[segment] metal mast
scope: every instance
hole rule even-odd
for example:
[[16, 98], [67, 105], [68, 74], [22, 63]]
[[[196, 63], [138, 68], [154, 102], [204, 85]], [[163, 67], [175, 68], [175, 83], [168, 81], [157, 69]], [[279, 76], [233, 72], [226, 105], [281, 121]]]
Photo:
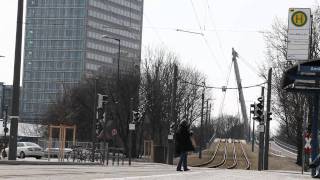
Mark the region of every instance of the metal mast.
[[234, 67], [236, 78], [238, 89], [239, 95], [239, 99], [241, 107], [242, 114], [244, 122], [244, 132], [245, 138], [248, 142], [249, 140], [248, 121], [247, 110], [246, 112], [246, 107], [244, 99], [242, 86], [241, 81], [239, 70], [239, 68], [237, 62], [238, 53], [232, 47], [232, 60], [234, 63]]

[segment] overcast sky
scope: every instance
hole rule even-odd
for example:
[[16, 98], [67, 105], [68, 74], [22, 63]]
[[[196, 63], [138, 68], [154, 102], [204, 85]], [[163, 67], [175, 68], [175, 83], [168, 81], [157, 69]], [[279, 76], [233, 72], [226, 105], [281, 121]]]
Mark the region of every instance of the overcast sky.
[[[263, 36], [263, 32], [270, 30], [273, 21], [277, 18], [287, 24], [288, 9], [292, 7], [313, 8], [318, 6], [318, 0], [145, 0], [144, 11], [143, 47], [149, 46], [154, 47], [162, 47], [174, 52], [179, 56], [182, 63], [196, 68], [207, 76], [209, 86], [216, 86], [220, 87], [225, 85], [231, 61], [231, 50], [233, 46], [240, 56], [238, 59], [243, 86], [258, 84], [264, 81], [257, 76], [258, 66], [265, 61], [265, 46]], [[0, 55], [7, 56], [0, 59], [0, 80], [8, 84], [12, 84], [15, 41], [16, 13], [17, 9], [17, 0], [0, 0]], [[232, 114], [236, 114], [240, 111], [239, 107], [237, 91], [233, 90], [229, 90], [226, 94], [225, 104], [222, 111]], [[223, 94], [220, 90], [213, 90], [213, 115], [218, 117]], [[260, 88], [254, 88], [249, 90], [244, 90], [247, 108], [260, 94]], [[230, 77], [229, 87], [236, 87], [233, 68]], [[205, 35], [194, 34], [177, 31], [179, 29], [202, 33]]]

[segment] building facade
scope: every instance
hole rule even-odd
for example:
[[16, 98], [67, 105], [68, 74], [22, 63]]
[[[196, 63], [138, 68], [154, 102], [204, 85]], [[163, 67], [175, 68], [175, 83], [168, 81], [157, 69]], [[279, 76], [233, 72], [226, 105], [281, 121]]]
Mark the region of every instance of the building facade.
[[41, 122], [44, 114], [50, 105], [56, 103], [57, 97], [58, 99], [65, 90], [76, 86], [86, 75], [103, 69], [107, 69], [109, 73], [129, 71], [136, 66], [140, 65], [141, 51], [143, 4], [143, 0], [27, 0], [26, 20], [25, 31], [24, 66], [23, 73], [23, 85], [20, 115], [23, 122], [36, 123]]
[[0, 117], [1, 119], [5, 118], [2, 116], [5, 114], [3, 114], [5, 110], [7, 111], [8, 115], [11, 114], [11, 110], [12, 110], [11, 106], [12, 102], [12, 98], [13, 86], [11, 85], [6, 85], [2, 82], [0, 82], [0, 111], [1, 109]]

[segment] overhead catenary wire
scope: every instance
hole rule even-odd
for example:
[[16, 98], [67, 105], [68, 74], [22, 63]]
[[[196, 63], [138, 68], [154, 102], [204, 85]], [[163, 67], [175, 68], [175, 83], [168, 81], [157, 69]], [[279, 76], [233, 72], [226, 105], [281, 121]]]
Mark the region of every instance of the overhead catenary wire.
[[[210, 89], [219, 89], [223, 90], [222, 89], [236, 90], [239, 88], [237, 87], [225, 87], [221, 86], [223, 87], [211, 86], [205, 86], [205, 88]], [[261, 87], [263, 85], [267, 83], [268, 82], [262, 82], [262, 83], [246, 86], [241, 87], [244, 89], [245, 89], [257, 87]], [[203, 87], [204, 87], [204, 85], [193, 83], [180, 79], [181, 84], [182, 83], [185, 83], [196, 86]]]
[[[214, 63], [215, 61], [217, 65], [220, 72], [221, 71], [222, 73], [222, 67], [219, 62], [214, 53], [213, 52], [213, 51], [208, 41], [204, 35], [200, 36], [202, 37], [205, 43], [205, 44], [209, 50], [210, 55], [211, 55], [214, 60]], [[205, 34], [203, 32], [203, 27], [202, 29], [201, 24], [197, 13], [193, 2], [194, 1], [190, 0], [194, 14], [196, 18], [197, 23], [201, 32], [201, 34]]]

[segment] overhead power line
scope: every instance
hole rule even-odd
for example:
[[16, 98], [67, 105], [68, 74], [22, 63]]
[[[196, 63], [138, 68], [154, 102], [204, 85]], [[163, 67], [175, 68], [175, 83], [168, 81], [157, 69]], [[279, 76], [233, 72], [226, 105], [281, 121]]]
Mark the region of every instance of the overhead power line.
[[[237, 87], [227, 87], [221, 86], [223, 87], [209, 86], [205, 86], [201, 84], [192, 83], [184, 80], [180, 79], [180, 82], [183, 83], [184, 83], [196, 86], [203, 87], [209, 89], [225, 89], [236, 90], [239, 88]], [[254, 84], [256, 85], [244, 86], [241, 88], [245, 89], [257, 87], [259, 87], [267, 83], [268, 82], [262, 82], [264, 83]]]

